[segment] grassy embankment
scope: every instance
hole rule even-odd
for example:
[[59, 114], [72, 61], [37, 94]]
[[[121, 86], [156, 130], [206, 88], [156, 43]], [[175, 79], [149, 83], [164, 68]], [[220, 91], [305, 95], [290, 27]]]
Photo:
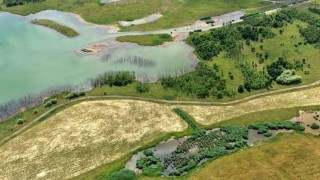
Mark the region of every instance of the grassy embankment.
[[31, 21], [31, 23], [38, 25], [39, 25], [50, 28], [60, 33], [65, 36], [70, 37], [70, 38], [75, 37], [79, 35], [80, 34], [73, 29], [64, 25], [59, 24], [53, 21], [45, 19], [36, 19]]
[[155, 46], [162, 45], [163, 43], [172, 41], [174, 39], [168, 34], [149, 34], [147, 35], [134, 35], [120, 36], [116, 38], [117, 41], [122, 42], [129, 42], [134, 43], [145, 46]]
[[141, 30], [145, 31], [150, 30], [155, 30], [178, 27], [193, 24], [195, 20], [208, 16], [214, 16], [241, 9], [253, 8], [258, 12], [270, 7], [271, 3], [258, 0], [237, 0], [233, 1], [215, 0], [216, 1], [208, 0], [201, 0], [197, 1], [191, 0], [165, 0], [161, 1], [157, 0], [137, 0], [139, 1], [124, 0], [116, 3], [102, 4], [95, 0], [84, 1], [74, 0], [67, 1], [61, 0], [46, 0], [46, 1], [34, 3], [29, 3], [24, 5], [11, 7], [5, 7], [5, 5], [1, 6], [2, 10], [22, 15], [26, 15], [39, 12], [44, 10], [51, 9], [75, 13], [81, 15], [86, 21], [98, 24], [118, 24], [118, 21], [139, 19], [158, 12], [162, 13], [164, 16], [157, 21], [141, 25], [127, 27], [123, 27], [123, 30], [129, 31], [134, 30]]
[[[208, 118], [216, 116], [223, 119], [221, 120], [227, 120], [217, 124], [208, 125], [204, 127], [216, 127], [223, 124], [243, 125], [255, 122], [264, 121], [273, 121], [286, 120], [297, 115], [298, 110], [319, 110], [320, 106], [308, 106], [308, 105], [316, 103], [315, 99], [320, 99], [320, 97], [315, 97], [318, 93], [318, 88], [314, 88], [313, 92], [309, 89], [298, 92], [294, 97], [291, 92], [283, 96], [283, 103], [278, 102], [277, 104], [283, 104], [280, 106], [278, 105], [274, 107], [276, 109], [263, 108], [266, 99], [271, 99], [275, 102], [279, 99], [279, 95], [278, 95], [257, 99], [246, 105], [241, 105], [247, 103], [245, 102], [233, 108], [239, 109], [248, 108], [252, 105], [251, 109], [256, 110], [250, 113], [238, 113], [233, 109], [228, 109], [228, 107], [224, 107], [226, 116], [224, 116], [214, 111], [215, 107], [205, 106], [180, 105], [182, 109], [187, 111], [190, 115], [194, 116], [199, 124], [199, 118], [193, 115], [189, 108], [191, 108], [200, 112], [210, 112], [207, 116]], [[135, 107], [130, 110], [121, 110], [121, 107], [127, 107], [123, 105], [119, 105], [119, 108], [113, 107], [115, 102], [119, 101], [103, 101], [100, 103], [95, 103], [95, 107], [89, 107], [92, 101], [85, 102], [80, 104], [74, 103], [70, 103], [76, 105], [64, 110], [67, 106], [53, 113], [44, 121], [36, 126], [34, 126], [24, 133], [17, 136], [17, 138], [38, 138], [35, 136], [31, 135], [29, 131], [39, 131], [49, 124], [51, 128], [56, 126], [59, 130], [59, 124], [62, 124], [66, 127], [73, 127], [65, 129], [66, 134], [71, 130], [75, 133], [80, 132], [82, 128], [74, 128], [85, 126], [89, 122], [94, 124], [100, 124], [94, 122], [103, 122], [98, 116], [105, 117], [101, 119], [108, 119], [109, 115], [116, 113], [121, 113], [126, 112], [131, 113], [130, 117], [131, 121], [139, 123], [132, 113], [138, 110], [146, 111], [145, 107], [153, 107], [158, 110], [161, 109], [155, 105], [143, 105], [144, 108]], [[89, 179], [98, 176], [102, 176], [104, 177], [114, 170], [122, 167], [124, 163], [128, 160], [133, 153], [129, 153], [132, 149], [129, 151], [125, 151], [119, 158], [119, 159], [112, 162], [107, 162], [106, 164], [99, 167], [80, 176], [84, 179]], [[192, 133], [191, 129], [187, 129], [189, 130], [177, 133], [168, 133], [149, 135], [149, 136], [153, 138], [145, 142], [151, 142], [140, 144], [135, 148], [142, 147], [150, 147], [163, 140], [169, 139], [168, 138], [173, 135], [182, 136]], [[171, 109], [178, 105], [173, 106], [164, 104], [158, 104], [163, 108], [168, 109], [165, 111], [173, 113]], [[81, 112], [77, 112], [81, 109], [86, 109], [86, 114], [91, 117], [84, 121], [82, 120], [86, 119]], [[293, 105], [292, 103], [295, 99], [301, 96], [302, 98]], [[112, 113], [101, 108], [117, 110]], [[287, 103], [295, 107], [286, 109]], [[209, 119], [206, 124], [215, 123]], [[3, 123], [13, 123], [16, 121], [12, 120]], [[93, 113], [100, 112], [96, 115], [90, 115], [91, 111]], [[50, 133], [44, 132], [44, 134], [53, 137]], [[28, 149], [25, 143], [18, 146], [26, 146], [24, 149]], [[71, 123], [70, 126], [66, 126], [66, 123]], [[140, 124], [139, 127], [147, 127]], [[143, 112], [149, 115], [151, 111], [150, 112]], [[76, 125], [75, 123], [72, 119], [76, 119]], [[306, 106], [308, 107], [296, 107], [297, 106]], [[117, 118], [121, 121], [124, 118]], [[106, 107], [105, 103], [110, 103]], [[238, 116], [233, 117], [234, 113]], [[252, 108], [254, 107], [263, 107], [261, 108]], [[230, 117], [226, 118], [229, 114], [230, 112]], [[158, 118], [160, 116], [156, 115], [154, 116]], [[98, 136], [102, 136], [105, 132], [103, 133]], [[13, 146], [15, 143], [10, 141], [11, 142]], [[64, 117], [68, 115], [68, 119]], [[1, 127], [5, 127], [1, 123]], [[27, 142], [27, 139], [22, 140]], [[101, 124], [97, 126], [102, 127]], [[291, 97], [291, 100], [287, 99]], [[90, 112], [87, 112], [88, 108]]]
[[[210, 106], [188, 105], [179, 105], [185, 110], [198, 121], [196, 122], [207, 125], [220, 122], [228, 122], [229, 119], [237, 119], [243, 116], [242, 120], [246, 121], [249, 119], [254, 120], [261, 119], [262, 122], [266, 118], [270, 120], [284, 120], [297, 115], [299, 108], [291, 110], [281, 111], [282, 110], [294, 107], [311, 106], [319, 104], [318, 100], [320, 100], [319, 87], [315, 87], [315, 88], [283, 93], [267, 96], [226, 106]], [[11, 118], [6, 121], [0, 123], [0, 140], [8, 136], [17, 131], [50, 109], [70, 101], [65, 99], [66, 93], [62, 93], [52, 97], [58, 99], [58, 103], [49, 108], [45, 108], [43, 104], [20, 113]], [[159, 92], [153, 94], [149, 92], [145, 94], [145, 97], [157, 99], [162, 99], [162, 96], [167, 92], [156, 89], [158, 88], [150, 86], [150, 90], [154, 88], [151, 92]], [[127, 92], [129, 94], [126, 95], [134, 95], [135, 93], [134, 85], [129, 85], [133, 90], [128, 91], [124, 88], [116, 87], [110, 88], [106, 88], [106, 91], [111, 89], [114, 94]], [[106, 99], [103, 95], [105, 91], [105, 88], [99, 88], [87, 93], [87, 96], [99, 96], [101, 97], [96, 99]], [[26, 123], [19, 125], [15, 122], [19, 119], [23, 119]], [[79, 102], [73, 102], [57, 110], [58, 111], [77, 103]], [[270, 116], [272, 119], [266, 117], [270, 115], [262, 116], [261, 112], [269, 113], [267, 112], [272, 112]], [[175, 92], [167, 91], [171, 93]], [[106, 92], [109, 94], [109, 91]], [[279, 109], [281, 110], [274, 110]]]

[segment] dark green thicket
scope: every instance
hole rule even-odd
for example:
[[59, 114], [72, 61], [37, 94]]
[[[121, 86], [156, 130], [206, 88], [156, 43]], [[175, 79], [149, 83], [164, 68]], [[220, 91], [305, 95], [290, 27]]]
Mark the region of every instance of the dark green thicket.
[[149, 92], [149, 86], [147, 84], [139, 83], [136, 87], [136, 91], [139, 93], [144, 93]]
[[122, 72], [111, 72], [100, 75], [94, 79], [91, 80], [91, 84], [93, 87], [97, 87], [105, 85], [114, 86], [125, 86], [132, 83], [135, 79], [135, 78], [134, 74], [126, 71]]
[[262, 72], [259, 72], [252, 68], [249, 64], [245, 63], [240, 66], [240, 67], [243, 74], [245, 78], [244, 88], [249, 91], [253, 90], [257, 90], [269, 87], [271, 85], [272, 81], [267, 75]]
[[8, 7], [22, 5], [27, 4], [25, 3], [30, 3], [41, 2], [45, 0], [3, 0], [3, 4], [5, 4], [7, 8]]
[[209, 60], [213, 57], [218, 55], [221, 51], [226, 51], [228, 56], [234, 56], [238, 54], [239, 54], [240, 49], [241, 45], [240, 39], [241, 41], [241, 35], [235, 28], [227, 26], [229, 27], [218, 28], [220, 29], [209, 30], [211, 31], [204, 33], [194, 33], [190, 36], [188, 37], [187, 42], [193, 46], [195, 47], [195, 51], [199, 57], [200, 57], [204, 60]]
[[137, 165], [136, 163], [137, 168], [141, 169], [143, 174], [147, 176], [158, 176], [162, 175], [163, 170], [164, 172], [164, 167], [159, 158], [155, 157], [154, 155], [150, 155], [150, 156], [143, 157], [138, 160], [137, 161]]
[[259, 123], [253, 124], [248, 126], [249, 129], [253, 129], [257, 130], [259, 134], [262, 134], [268, 137], [272, 135], [270, 131], [269, 133], [269, 130], [273, 130], [284, 129], [289, 130], [304, 131], [305, 129], [304, 127], [299, 124], [294, 123], [289, 121], [283, 121], [279, 122], [275, 122]]
[[314, 123], [309, 127], [312, 129], [319, 129], [320, 127], [318, 124]]
[[72, 99], [77, 98], [83, 96], [85, 96], [85, 92], [72, 92], [70, 93], [64, 98], [68, 99]]
[[136, 174], [134, 171], [126, 169], [122, 169], [122, 170], [114, 172], [110, 175], [109, 180], [135, 180], [137, 179]]
[[[198, 134], [189, 138], [177, 147], [177, 149], [172, 153], [170, 157], [164, 159], [164, 165], [165, 168], [172, 164], [176, 168], [175, 171], [171, 172], [169, 176], [179, 176], [184, 173], [188, 172], [196, 167], [203, 160], [213, 160], [218, 158], [228, 153], [228, 149], [230, 151], [243, 147], [247, 145], [246, 140], [248, 135], [248, 131], [245, 127], [229, 126], [221, 127], [221, 130], [214, 131], [210, 131], [205, 133]], [[194, 149], [196, 147], [195, 153], [190, 155], [185, 156], [190, 153], [190, 149]]]
[[210, 67], [204, 63], [199, 63], [199, 64], [194, 72], [190, 73], [177, 77], [169, 77], [161, 79], [161, 83], [164, 88], [170, 88], [188, 95], [195, 95], [199, 98], [205, 98], [211, 96], [213, 96], [219, 99], [223, 98], [225, 96], [234, 97], [236, 93], [235, 91], [227, 88], [226, 84], [226, 80], [221, 77], [221, 71], [217, 65]]
[[58, 102], [56, 98], [55, 99], [51, 99], [45, 102], [44, 105], [46, 108], [48, 107], [52, 107], [50, 106], [57, 104], [57, 102]]
[[312, 12], [320, 15], [320, 8], [316, 7], [317, 6], [311, 6], [313, 7], [309, 7], [308, 10]]

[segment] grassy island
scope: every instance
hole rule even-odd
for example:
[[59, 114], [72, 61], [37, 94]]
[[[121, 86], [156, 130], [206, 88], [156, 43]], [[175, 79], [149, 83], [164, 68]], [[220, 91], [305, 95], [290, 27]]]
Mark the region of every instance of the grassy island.
[[168, 34], [150, 34], [146, 35], [130, 35], [117, 37], [117, 39], [116, 40], [120, 42], [127, 42], [136, 43], [140, 45], [147, 46], [155, 46], [162, 45], [163, 43], [172, 41], [174, 39]]
[[53, 21], [45, 19], [34, 19], [36, 20], [32, 20], [31, 23], [47, 27], [57, 31], [58, 32], [66, 36], [72, 38], [70, 37], [75, 37], [79, 35], [80, 34], [73, 29], [64, 25], [59, 24]]

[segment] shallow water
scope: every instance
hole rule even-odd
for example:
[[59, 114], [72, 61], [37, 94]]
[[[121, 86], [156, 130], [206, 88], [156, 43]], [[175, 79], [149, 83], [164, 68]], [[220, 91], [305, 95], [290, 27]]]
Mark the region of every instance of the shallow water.
[[[95, 77], [99, 74], [110, 71], [133, 71], [138, 75], [140, 80], [154, 81], [165, 75], [172, 74], [176, 74], [183, 69], [191, 70], [198, 63], [190, 55], [192, 52], [192, 48], [183, 42], [175, 43], [165, 47], [147, 47], [126, 43], [122, 47], [107, 49], [107, 53], [111, 55], [111, 60], [107, 62], [102, 62], [98, 56], [80, 56], [75, 51], [80, 49], [91, 43], [113, 39], [117, 36], [127, 34], [141, 34], [139, 33], [115, 33], [113, 28], [86, 23], [72, 14], [49, 10], [24, 17], [19, 16], [8, 13], [0, 12], [0, 104], [9, 100], [14, 99], [33, 93], [38, 93], [52, 87], [81, 84], [89, 78]], [[67, 38], [53, 30], [45, 27], [31, 24], [30, 20], [40, 18], [49, 19], [68, 26], [79, 32], [80, 36], [73, 38]], [[155, 63], [153, 67], [143, 67], [130, 63], [115, 63], [116, 59], [133, 57], [135, 56], [150, 60]]]

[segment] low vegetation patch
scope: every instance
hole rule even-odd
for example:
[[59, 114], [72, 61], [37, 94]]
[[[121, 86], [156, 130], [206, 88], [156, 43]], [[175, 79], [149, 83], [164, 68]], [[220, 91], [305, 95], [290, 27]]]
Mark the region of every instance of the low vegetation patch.
[[36, 20], [32, 20], [31, 23], [47, 27], [53, 29], [62, 34], [68, 37], [75, 37], [79, 35], [80, 34], [73, 29], [64, 25], [59, 24], [53, 21], [45, 19], [34, 19]]
[[134, 35], [120, 36], [116, 38], [117, 41], [122, 42], [127, 42], [136, 43], [140, 45], [147, 46], [155, 46], [162, 45], [163, 43], [172, 41], [174, 39], [168, 34], [151, 34], [147, 35]]

